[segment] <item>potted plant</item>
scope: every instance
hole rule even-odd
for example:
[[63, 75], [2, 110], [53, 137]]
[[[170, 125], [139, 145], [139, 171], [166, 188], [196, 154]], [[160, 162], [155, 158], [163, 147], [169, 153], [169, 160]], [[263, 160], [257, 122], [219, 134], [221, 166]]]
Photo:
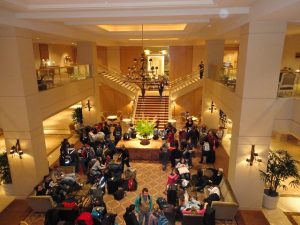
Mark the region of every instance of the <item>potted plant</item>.
[[138, 134], [138, 136], [142, 139], [140, 143], [140, 144], [145, 145], [149, 144], [150, 142], [149, 140], [153, 134], [155, 123], [147, 120], [138, 120], [136, 124], [136, 130]]
[[10, 170], [7, 154], [7, 152], [3, 152], [5, 153], [1, 153], [0, 158], [0, 184], [11, 184], [12, 182], [12, 180]]
[[286, 190], [288, 186], [285, 182], [289, 179], [288, 184], [290, 186], [295, 187], [299, 186], [300, 182], [300, 177], [299, 172], [297, 166], [299, 163], [299, 161], [293, 159], [291, 155], [285, 150], [278, 150], [274, 151], [270, 151], [268, 157], [267, 167], [266, 171], [259, 170], [261, 179], [265, 182], [266, 188], [264, 192], [263, 207], [270, 209], [276, 209], [277, 205], [279, 199], [278, 188], [282, 188]]
[[77, 130], [78, 130], [83, 122], [83, 118], [82, 109], [83, 108], [79, 107], [75, 109], [74, 110], [72, 114], [72, 119], [74, 123], [76, 131]]

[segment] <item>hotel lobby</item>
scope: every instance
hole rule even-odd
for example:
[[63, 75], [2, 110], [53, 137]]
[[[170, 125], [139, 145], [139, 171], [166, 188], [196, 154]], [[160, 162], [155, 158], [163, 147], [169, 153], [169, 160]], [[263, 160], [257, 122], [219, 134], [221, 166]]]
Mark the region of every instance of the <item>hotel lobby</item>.
[[[224, 168], [225, 174], [240, 207], [233, 221], [216, 220], [216, 224], [250, 224], [256, 218], [263, 218], [255, 224], [300, 224], [300, 213], [297, 207], [300, 203], [300, 188], [277, 189], [280, 195], [276, 210], [263, 208], [264, 183], [259, 177], [259, 170], [266, 170], [269, 150], [285, 149], [295, 159], [300, 161], [300, 17], [300, 1], [290, 0], [196, 0], [186, 1], [172, 0], [154, 1], [117, 0], [95, 1], [6, 0], [0, 2], [0, 63], [2, 70], [0, 77], [0, 153], [7, 151], [7, 155], [12, 183], [0, 185], [0, 225], [18, 224], [22, 221], [34, 225], [43, 223], [44, 214], [35, 214], [27, 204], [27, 199], [49, 170], [59, 164], [60, 148], [63, 139], [67, 139], [78, 148], [82, 147], [79, 130], [84, 126], [93, 126], [107, 122], [112, 133], [116, 124], [120, 123], [124, 134], [132, 124], [144, 119], [159, 122], [158, 129], [163, 130], [169, 122], [176, 128], [175, 138], [179, 139], [179, 132], [186, 126], [186, 112], [199, 129], [204, 124], [210, 129], [222, 128], [224, 134], [214, 163], [200, 164], [201, 150], [199, 146], [195, 150], [191, 172], [195, 174], [200, 167]], [[116, 223], [125, 224], [122, 218], [124, 211], [146, 185], [154, 198], [161, 197], [171, 168], [169, 163], [166, 171], [162, 171], [158, 158], [158, 150], [162, 142], [160, 137], [155, 147], [139, 147], [139, 140], [126, 145], [132, 157], [131, 164], [137, 171], [138, 190], [134, 192], [128, 192], [126, 198], [116, 202], [111, 195], [104, 195], [108, 211], [118, 214]], [[83, 123], [78, 122], [75, 113], [77, 108], [81, 108]], [[153, 180], [149, 179], [144, 169], [150, 170]], [[19, 214], [15, 219], [9, 211]]]

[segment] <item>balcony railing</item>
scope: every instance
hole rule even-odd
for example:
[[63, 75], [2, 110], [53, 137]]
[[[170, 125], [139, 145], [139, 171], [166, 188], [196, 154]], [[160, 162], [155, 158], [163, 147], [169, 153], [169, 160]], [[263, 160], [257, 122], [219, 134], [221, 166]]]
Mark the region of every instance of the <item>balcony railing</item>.
[[280, 72], [279, 82], [278, 89], [278, 97], [299, 97], [300, 95], [300, 71], [294, 71], [290, 69], [282, 69]]
[[89, 69], [89, 65], [72, 65], [74, 66], [60, 67], [56, 67], [54, 66], [41, 68], [37, 70], [36, 71], [37, 80], [38, 86], [39, 91], [42, 91], [57, 87], [62, 86], [68, 83], [79, 80], [87, 79], [90, 75]]
[[232, 91], [235, 91], [236, 85], [237, 72], [238, 72], [237, 68], [219, 68], [217, 73], [217, 78], [215, 80], [220, 83], [227, 87], [228, 88]]

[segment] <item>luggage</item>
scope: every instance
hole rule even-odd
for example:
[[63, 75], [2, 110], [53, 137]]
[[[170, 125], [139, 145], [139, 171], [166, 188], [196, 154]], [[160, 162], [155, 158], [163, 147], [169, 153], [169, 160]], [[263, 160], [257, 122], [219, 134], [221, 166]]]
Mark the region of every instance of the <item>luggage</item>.
[[161, 210], [167, 207], [168, 205], [168, 203], [166, 199], [162, 197], [158, 197], [156, 201], [156, 202], [158, 205], [160, 209]]
[[124, 198], [125, 194], [124, 190], [122, 189], [118, 189], [114, 194], [114, 199], [116, 200], [120, 200]]
[[136, 191], [137, 189], [137, 181], [135, 179], [131, 178], [127, 180], [128, 184], [128, 191]]
[[135, 139], [137, 134], [136, 131], [132, 131], [131, 136], [132, 139]]
[[109, 180], [108, 178], [107, 184], [107, 188], [108, 194], [114, 194], [118, 189], [118, 181], [115, 179], [114, 178], [110, 178]]
[[125, 179], [127, 179], [131, 178], [136, 179], [136, 170], [131, 168], [127, 168], [124, 172], [125, 176]]
[[98, 197], [102, 198], [103, 196], [103, 192], [102, 188], [99, 187], [97, 183], [95, 184], [90, 188], [89, 193], [93, 198], [98, 198]]
[[93, 219], [91, 213], [87, 212], [82, 212], [79, 216], [78, 218], [77, 216], [76, 222], [80, 221], [84, 221], [86, 225], [92, 225], [94, 224]]
[[91, 214], [93, 218], [98, 219], [102, 219], [104, 217], [105, 213], [105, 208], [100, 206], [96, 206], [98, 207], [94, 207], [92, 210]]
[[204, 214], [203, 221], [203, 225], [215, 225], [215, 209], [211, 208], [212, 207], [207, 207], [205, 212]]
[[171, 189], [168, 189], [167, 192], [167, 202], [172, 205], [175, 206], [177, 205], [177, 192], [176, 188], [175, 191], [172, 187]]
[[107, 213], [104, 217], [102, 221], [101, 220], [101, 225], [115, 225], [115, 219], [117, 215], [118, 214], [115, 214]]
[[129, 140], [130, 138], [128, 133], [124, 133], [123, 136], [123, 140]]

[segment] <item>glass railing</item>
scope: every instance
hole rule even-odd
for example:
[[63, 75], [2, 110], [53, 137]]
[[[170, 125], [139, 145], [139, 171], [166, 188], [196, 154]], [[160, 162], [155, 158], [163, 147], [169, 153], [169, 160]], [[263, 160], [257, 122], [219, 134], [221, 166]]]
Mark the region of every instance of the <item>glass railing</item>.
[[280, 72], [278, 88], [278, 97], [300, 97], [300, 71], [294, 71], [290, 69], [282, 69]]
[[233, 91], [235, 91], [236, 86], [236, 82], [237, 72], [238, 71], [237, 68], [221, 68], [219, 71], [216, 81], [223, 84], [223, 85], [227, 87]]
[[72, 65], [74, 66], [59, 67], [53, 66], [41, 68], [37, 70], [36, 71], [37, 80], [38, 86], [39, 91], [42, 91], [57, 87], [62, 86], [68, 83], [79, 80], [87, 79], [90, 75], [89, 69], [89, 65]]

